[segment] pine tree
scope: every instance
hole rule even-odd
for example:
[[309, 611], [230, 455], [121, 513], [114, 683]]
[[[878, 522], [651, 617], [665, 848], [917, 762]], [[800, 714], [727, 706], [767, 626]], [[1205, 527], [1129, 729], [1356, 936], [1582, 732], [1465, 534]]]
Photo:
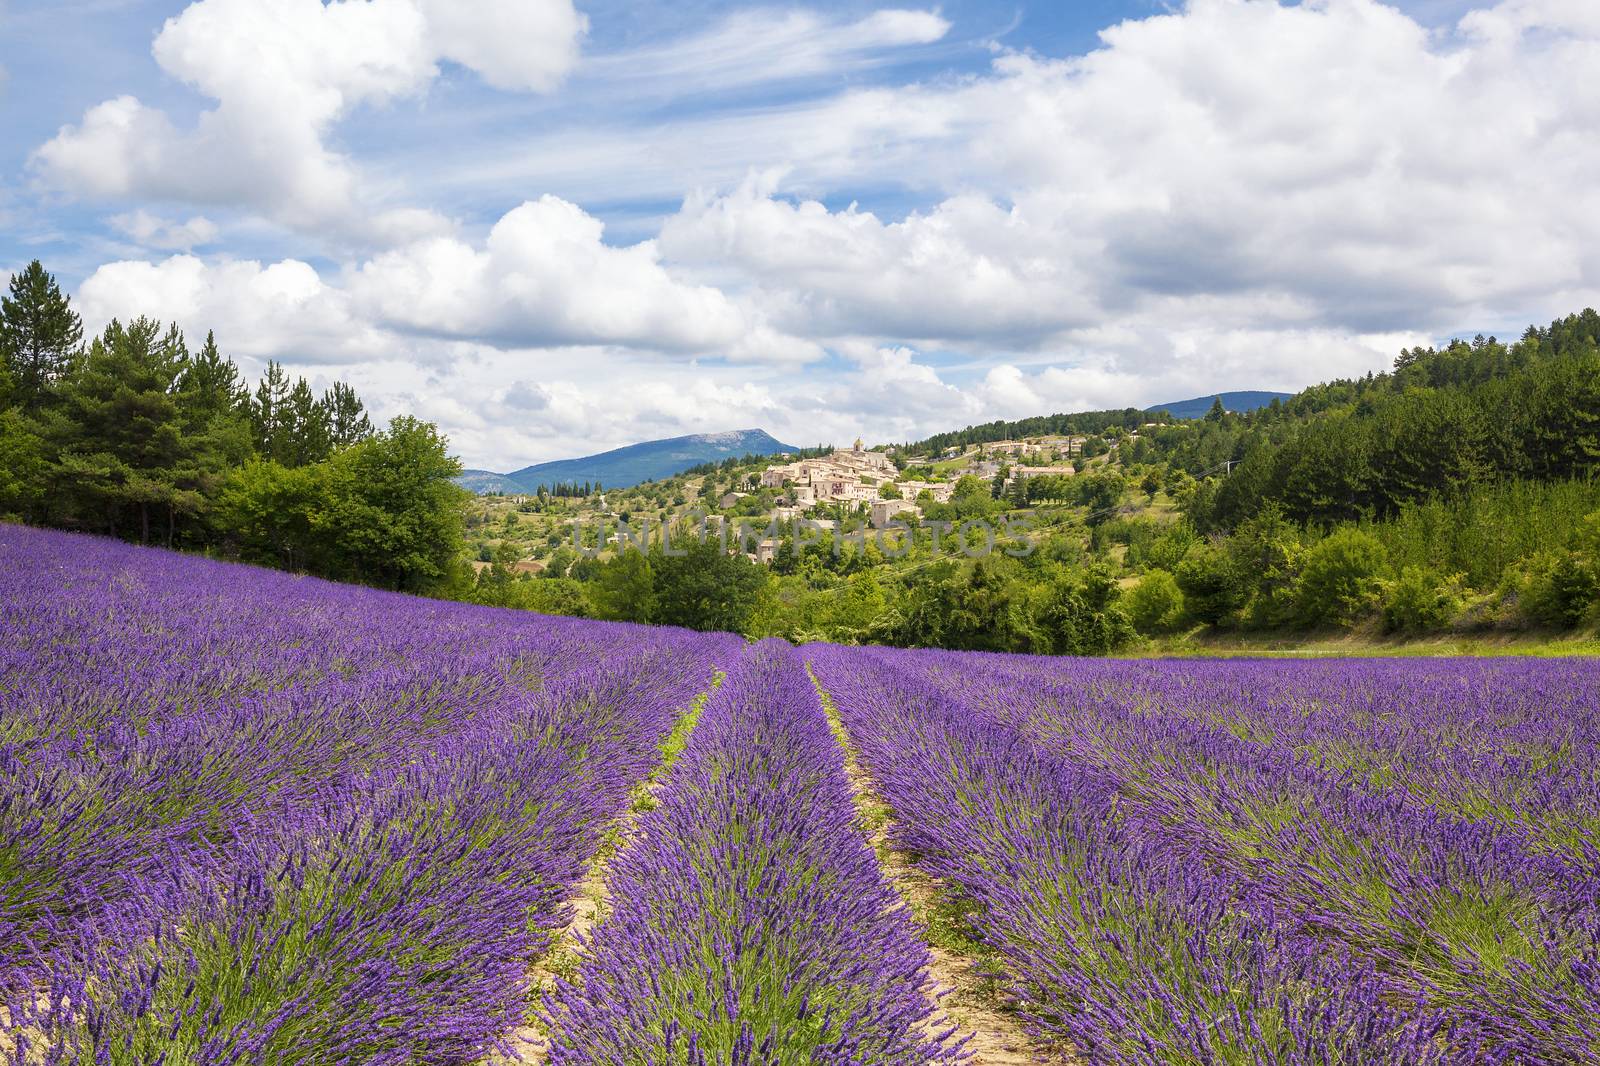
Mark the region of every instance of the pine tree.
[[331, 388], [325, 392], [321, 402], [326, 413], [331, 446], [335, 449], [341, 449], [372, 437], [373, 428], [362, 403], [352, 387], [343, 382], [335, 382]]
[[175, 465], [175, 485], [192, 496], [183, 498], [195, 514], [209, 512], [229, 472], [251, 458], [255, 448], [251, 424], [249, 392], [236, 365], [219, 352], [213, 333], [208, 332], [204, 346], [189, 359], [177, 384], [179, 415], [187, 445], [181, 460]]
[[187, 461], [189, 448], [178, 413], [175, 387], [189, 361], [182, 337], [174, 328], [162, 337], [159, 323], [142, 317], [125, 326], [114, 320], [90, 347], [82, 367], [62, 390], [63, 417], [52, 424], [59, 457], [52, 475], [80, 521], [117, 533], [130, 514], [137, 522], [141, 541], [149, 541], [152, 515], [165, 515], [169, 542], [178, 513], [193, 511], [199, 504], [194, 494], [179, 484], [179, 470]]
[[26, 411], [38, 410], [70, 369], [82, 342], [81, 318], [70, 309], [70, 301], [37, 259], [19, 274], [12, 276], [8, 296], [0, 297], [0, 357], [7, 370], [14, 401]]
[[257, 449], [265, 458], [283, 461], [288, 447], [288, 405], [290, 386], [287, 374], [276, 361], [269, 361], [266, 373], [258, 384], [250, 406], [251, 421]]
[[238, 412], [248, 413], [249, 394], [237, 367], [232, 360], [222, 356], [216, 344], [214, 333], [208, 331], [204, 345], [189, 361], [179, 385], [186, 417], [192, 424], [201, 424], [226, 413]]
[[290, 391], [285, 405], [284, 440], [280, 461], [291, 467], [306, 466], [326, 459], [332, 452], [327, 410], [314, 397], [304, 377], [298, 379]]

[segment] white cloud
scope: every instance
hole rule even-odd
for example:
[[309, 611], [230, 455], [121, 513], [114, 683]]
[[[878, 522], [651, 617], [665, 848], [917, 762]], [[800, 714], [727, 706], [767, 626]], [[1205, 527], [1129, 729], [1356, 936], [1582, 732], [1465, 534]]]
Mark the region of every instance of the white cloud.
[[480, 74], [487, 83], [504, 90], [552, 91], [578, 63], [580, 43], [588, 26], [586, 17], [575, 10], [571, 0], [479, 0], [473, 4], [457, 0], [420, 0], [429, 42], [443, 58], [459, 63]]
[[779, 336], [713, 286], [685, 284], [664, 270], [653, 240], [620, 249], [603, 243], [603, 224], [574, 205], [548, 195], [512, 210], [496, 223], [480, 249], [459, 240], [439, 238], [383, 253], [361, 266], [350, 283], [354, 296], [377, 319], [398, 329], [464, 338], [489, 339], [512, 347], [598, 343], [758, 360], [814, 359], [820, 349]]
[[85, 196], [147, 198], [250, 207], [292, 227], [337, 229], [369, 239], [396, 240], [445, 230], [444, 219], [428, 211], [389, 208], [365, 189], [356, 164], [324, 143], [334, 124], [359, 106], [419, 94], [438, 73], [438, 61], [451, 58], [476, 70], [490, 83], [507, 88], [549, 89], [572, 68], [585, 22], [567, 0], [509, 0], [471, 5], [434, 0], [200, 0], [166, 23], [152, 47], [161, 68], [219, 103], [182, 131], [162, 112], [124, 95], [91, 108], [79, 125], [65, 127], [31, 157], [35, 172], [46, 184]]
[[[809, 320], [819, 332], [847, 331], [881, 338], [1040, 348], [1062, 329], [1125, 315], [1169, 297], [1244, 298], [1262, 327], [1285, 324], [1370, 332], [1557, 311], [1592, 299], [1600, 280], [1600, 189], [1590, 177], [1600, 166], [1600, 47], [1590, 5], [1516, 0], [1464, 20], [1461, 33], [1441, 42], [1394, 9], [1366, 0], [1327, 0], [1290, 7], [1239, 0], [1193, 0], [1184, 12], [1120, 24], [1091, 55], [1062, 61], [1005, 53], [985, 79], [846, 95], [789, 131], [795, 155], [758, 137], [748, 151], [774, 153], [751, 163], [793, 166], [784, 181], [800, 188], [832, 185], [847, 171], [861, 184], [909, 173], [961, 193], [898, 221], [777, 197], [771, 182], [746, 181], [729, 194], [692, 196], [661, 233], [664, 252], [715, 274], [731, 290], [749, 287], [784, 329]], [[743, 118], [713, 133], [737, 142]]]
[[[215, 328], [246, 355], [291, 355], [303, 361], [337, 363], [396, 350], [438, 350], [421, 340], [462, 340], [510, 350], [606, 345], [680, 359], [685, 356], [721, 357], [742, 362], [797, 363], [822, 356], [819, 345], [777, 332], [763, 318], [710, 285], [685, 283], [666, 270], [652, 241], [618, 249], [603, 243], [603, 224], [574, 205], [550, 196], [514, 208], [495, 224], [479, 247], [453, 238], [428, 238], [378, 255], [327, 279], [308, 263], [291, 259], [271, 264], [177, 255], [160, 262], [129, 260], [102, 265], [79, 289], [79, 305], [91, 323], [141, 314], [175, 321], [192, 334]], [[130, 231], [160, 235], [169, 227], [159, 219], [137, 213], [124, 221]]]
[[177, 322], [192, 337], [214, 328], [232, 352], [251, 357], [287, 359], [299, 363], [352, 363], [392, 355], [397, 345], [394, 338], [352, 316], [345, 294], [325, 284], [311, 265], [291, 259], [267, 265], [252, 261], [227, 261], [208, 263], [192, 255], [176, 255], [160, 262], [122, 261], [102, 265], [80, 286], [74, 303], [90, 328], [97, 328], [114, 317], [124, 320], [141, 315]]
[[115, 228], [140, 245], [159, 250], [175, 250], [188, 251], [196, 247], [215, 243], [220, 233], [219, 226], [203, 216], [195, 216], [183, 221], [167, 219], [142, 209], [114, 216], [109, 220]]
[[661, 231], [661, 246], [673, 261], [692, 264], [723, 277], [743, 273], [757, 292], [757, 300], [782, 328], [824, 336], [863, 335], [909, 339], [1027, 341], [1095, 316], [1094, 280], [1084, 267], [1094, 252], [1044, 221], [1031, 219], [1021, 207], [1006, 209], [983, 197], [965, 196], [948, 199], [932, 211], [889, 224], [853, 206], [834, 213], [816, 201], [794, 203], [774, 198], [770, 178], [748, 180], [728, 196], [693, 195]]

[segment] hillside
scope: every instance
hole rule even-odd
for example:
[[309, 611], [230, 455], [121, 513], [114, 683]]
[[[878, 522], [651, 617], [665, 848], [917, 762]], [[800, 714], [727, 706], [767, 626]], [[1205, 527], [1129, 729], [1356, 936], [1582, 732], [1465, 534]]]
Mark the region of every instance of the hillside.
[[505, 474], [479, 470], [466, 470], [456, 482], [474, 492], [536, 492], [541, 485], [549, 487], [566, 484], [599, 484], [609, 488], [626, 488], [645, 482], [667, 478], [702, 464], [748, 455], [764, 456], [800, 450], [780, 442], [762, 429], [691, 435], [644, 442], [584, 457], [540, 463]]
[[1210, 409], [1216, 399], [1220, 399], [1226, 412], [1247, 413], [1270, 405], [1273, 400], [1286, 401], [1294, 394], [1268, 391], [1248, 390], [1215, 393], [1190, 399], [1153, 405], [1145, 409], [1147, 413], [1165, 412], [1177, 419], [1190, 419], [1203, 417]]
[[[1587, 311], [1527, 331], [1510, 345], [1488, 337], [1399, 352], [1393, 372], [1311, 386], [1282, 402], [1195, 419], [1154, 419], [1138, 409], [1053, 415], [971, 427], [883, 453], [798, 454], [777, 478], [766, 478], [771, 460], [736, 460], [606, 494], [520, 501], [480, 497], [467, 518], [467, 546], [480, 572], [471, 596], [483, 604], [701, 627], [727, 628], [758, 636], [995, 651], [1096, 655], [1153, 642], [1164, 648], [1342, 633], [1366, 642], [1419, 636], [1506, 640], [1527, 633], [1578, 640], [1600, 623], [1600, 318]], [[662, 529], [701, 514], [743, 549], [674, 559], [660, 550]], [[647, 566], [612, 549], [578, 549], [574, 521], [594, 547], [605, 521], [655, 533]], [[968, 558], [954, 529], [973, 523], [995, 530], [994, 550]], [[889, 517], [905, 525], [905, 536], [882, 532]]]
[[904, 450], [912, 453], [931, 454], [950, 448], [964, 448], [979, 444], [1056, 434], [1099, 434], [1118, 429], [1134, 432], [1155, 413], [1164, 411], [1175, 419], [1199, 419], [1208, 412], [1216, 398], [1221, 397], [1225, 410], [1235, 413], [1247, 413], [1269, 406], [1273, 400], [1288, 401], [1292, 394], [1254, 390], [1217, 393], [1143, 408], [1134, 407], [1032, 416], [1014, 421], [1000, 420], [934, 434], [923, 440], [905, 443]]

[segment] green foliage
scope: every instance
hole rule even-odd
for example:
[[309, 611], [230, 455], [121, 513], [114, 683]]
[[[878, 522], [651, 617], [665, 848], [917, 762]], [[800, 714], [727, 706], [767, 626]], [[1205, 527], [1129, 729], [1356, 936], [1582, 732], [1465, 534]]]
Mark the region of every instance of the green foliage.
[[1431, 568], [1408, 566], [1402, 568], [1397, 578], [1385, 584], [1382, 594], [1382, 611], [1385, 631], [1415, 633], [1441, 630], [1448, 626], [1464, 606], [1464, 596], [1459, 575], [1444, 576]]
[[997, 651], [1035, 649], [1026, 599], [1027, 589], [1012, 580], [1012, 570], [1003, 559], [986, 558], [964, 565], [950, 558], [930, 565], [904, 590], [897, 615], [883, 636], [890, 643], [913, 647], [939, 647]]
[[322, 530], [316, 523], [326, 492], [321, 470], [314, 468], [289, 469], [269, 460], [253, 459], [232, 472], [224, 485], [218, 505], [219, 521], [236, 554], [245, 561], [296, 571], [320, 571], [325, 564]]
[[1187, 616], [1195, 622], [1216, 625], [1232, 618], [1244, 604], [1248, 595], [1247, 575], [1241, 574], [1227, 552], [1212, 543], [1198, 543], [1191, 548], [1178, 565], [1174, 575], [1183, 596]]
[[223, 491], [220, 508], [222, 523], [240, 556], [248, 560], [412, 592], [434, 589], [449, 581], [463, 552], [460, 504], [463, 492], [449, 480], [461, 471], [459, 463], [447, 454], [446, 443], [433, 426], [406, 416], [393, 419], [388, 429], [321, 462], [292, 468], [270, 460], [255, 460], [236, 470]]
[[43, 501], [45, 476], [48, 466], [45, 442], [20, 412], [14, 409], [0, 409], [0, 518], [26, 518], [37, 512]]
[[740, 554], [725, 553], [713, 537], [701, 541], [687, 535], [681, 543], [674, 538], [671, 555], [658, 544], [649, 557], [655, 597], [654, 622], [708, 631], [746, 632], [770, 581], [767, 570]]
[[1110, 521], [1115, 515], [1127, 486], [1126, 479], [1120, 474], [1107, 469], [1085, 474], [1074, 479], [1077, 500], [1089, 511], [1086, 521], [1091, 527]]
[[422, 591], [443, 580], [463, 550], [460, 510], [465, 493], [450, 480], [461, 473], [461, 463], [448, 454], [448, 443], [433, 425], [408, 416], [393, 418], [387, 430], [338, 453], [327, 462], [327, 500], [321, 523], [335, 552], [331, 574], [406, 591]]
[[1467, 584], [1478, 589], [1495, 589], [1515, 566], [1538, 554], [1576, 549], [1585, 529], [1587, 516], [1600, 509], [1600, 482], [1570, 481], [1547, 483], [1521, 480], [1476, 486], [1459, 496], [1411, 502], [1389, 521], [1363, 523], [1383, 544], [1394, 566], [1433, 567], [1444, 573], [1462, 573]]
[[1182, 591], [1173, 575], [1163, 569], [1154, 569], [1147, 572], [1134, 587], [1123, 596], [1123, 604], [1134, 627], [1141, 633], [1150, 634], [1167, 632], [1177, 627], [1186, 612]]
[[1305, 553], [1300, 530], [1284, 517], [1275, 502], [1241, 524], [1226, 544], [1235, 573], [1244, 577], [1252, 587], [1243, 611], [1243, 619], [1249, 626], [1270, 627], [1293, 621], [1296, 612], [1293, 600], [1293, 590], [1301, 569]]
[[1301, 621], [1307, 624], [1346, 624], [1358, 619], [1377, 605], [1382, 586], [1381, 577], [1387, 559], [1382, 544], [1371, 534], [1355, 528], [1342, 528], [1311, 547], [1306, 553], [1301, 571], [1293, 589], [1294, 604]]
[[1113, 576], [1103, 568], [1096, 567], [1083, 571], [1061, 570], [1043, 590], [1037, 608], [1037, 626], [1047, 646], [1044, 650], [1061, 655], [1106, 655], [1118, 650], [1135, 639], [1134, 627], [1119, 600], [1119, 591]]
[[1245, 416], [1189, 424], [1187, 435], [1156, 434], [1158, 449], [1172, 466], [1205, 480], [1185, 505], [1189, 518], [1203, 531], [1229, 530], [1275, 500], [1292, 521], [1323, 526], [1393, 515], [1416, 501], [1456, 498], [1487, 482], [1521, 479], [1552, 481], [1589, 477], [1600, 471], [1600, 314], [1589, 310], [1529, 332], [1509, 347], [1489, 337], [1454, 342], [1443, 350], [1403, 350], [1394, 374], [1313, 386], [1282, 405]]
[[62, 492], [61, 501], [74, 523], [111, 532], [136, 532], [141, 542], [150, 540], [153, 519], [165, 526], [165, 540], [171, 544], [179, 518], [196, 515], [206, 504], [198, 476], [206, 464], [198, 453], [200, 444], [179, 416], [179, 383], [190, 360], [181, 335], [173, 328], [163, 334], [158, 322], [142, 317], [125, 326], [115, 320], [92, 343], [81, 368], [63, 386], [47, 430], [58, 459], [51, 477]]
[[53, 277], [45, 271], [39, 260], [34, 260], [11, 279], [7, 296], [0, 297], [0, 366], [4, 366], [10, 397], [6, 400], [31, 412], [46, 404], [56, 386], [67, 376], [76, 358], [82, 341], [82, 323]]
[[624, 550], [601, 568], [599, 576], [590, 588], [590, 598], [594, 605], [596, 617], [612, 620], [645, 623], [652, 621], [656, 612], [657, 598], [654, 586], [654, 575], [649, 561], [641, 551]]
[[1523, 615], [1534, 624], [1556, 627], [1576, 626], [1592, 616], [1600, 605], [1600, 570], [1594, 558], [1566, 551], [1540, 553], [1525, 561], [1518, 593], [1518, 605]]

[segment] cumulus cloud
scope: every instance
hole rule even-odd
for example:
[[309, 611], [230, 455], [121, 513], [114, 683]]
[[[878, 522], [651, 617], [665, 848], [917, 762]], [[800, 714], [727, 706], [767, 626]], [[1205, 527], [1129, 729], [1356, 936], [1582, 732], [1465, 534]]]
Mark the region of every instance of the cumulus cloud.
[[785, 183], [829, 186], [851, 167], [860, 183], [912, 172], [959, 193], [896, 221], [780, 194], [772, 178], [747, 179], [728, 192], [691, 195], [660, 235], [667, 257], [713, 273], [729, 291], [747, 290], [783, 329], [810, 322], [817, 333], [1040, 352], [1071, 347], [1071, 334], [1095, 322], [1175, 322], [1172, 306], [1203, 317], [1191, 324], [1214, 332], [1331, 331], [1350, 336], [1551, 314], [1591, 301], [1600, 281], [1600, 188], [1589, 177], [1600, 164], [1600, 42], [1593, 5], [1562, 0], [1514, 0], [1468, 16], [1455, 33], [1434, 36], [1393, 8], [1368, 0], [1326, 0], [1294, 6], [1227, 0], [1193, 0], [1184, 11], [1116, 25], [1090, 55], [1065, 59], [1002, 53], [987, 78], [846, 95], [830, 104], [797, 143], [833, 146], [792, 161]]
[[324, 143], [333, 125], [355, 108], [420, 93], [437, 74], [440, 60], [458, 61], [501, 88], [547, 90], [573, 66], [586, 23], [567, 0], [506, 0], [468, 5], [442, 0], [200, 0], [167, 22], [155, 40], [152, 53], [163, 70], [218, 102], [189, 129], [179, 129], [165, 113], [124, 95], [91, 108], [78, 125], [65, 127], [31, 157], [35, 172], [46, 184], [85, 196], [145, 198], [249, 206], [293, 227], [334, 227], [372, 239], [393, 240], [444, 230], [443, 218], [419, 209], [387, 209], [367, 195], [353, 161]]
[[620, 249], [602, 243], [603, 224], [574, 205], [548, 196], [512, 210], [495, 224], [481, 249], [454, 239], [433, 239], [380, 255], [360, 268], [352, 285], [360, 300], [384, 321], [406, 329], [463, 337], [496, 338], [533, 347], [587, 342], [651, 344], [676, 350], [729, 345], [746, 326], [739, 310], [716, 288], [678, 284], [661, 266], [652, 241]]
[[[305, 361], [344, 362], [357, 355], [412, 345], [417, 338], [473, 341], [508, 350], [607, 344], [660, 355], [719, 357], [737, 361], [791, 363], [821, 357], [820, 346], [779, 332], [756, 313], [712, 286], [683, 282], [664, 269], [653, 240], [622, 248], [604, 244], [602, 223], [576, 206], [551, 196], [521, 205], [498, 220], [480, 246], [451, 238], [428, 238], [377, 255], [325, 279], [311, 264], [291, 259], [267, 265], [255, 261], [207, 260], [183, 254], [158, 262], [130, 260], [103, 265], [80, 286], [79, 304], [91, 322], [142, 314], [174, 320], [190, 331], [225, 330], [247, 354], [290, 353]], [[162, 235], [170, 225], [138, 212], [124, 221], [132, 231]]]
[[176, 255], [161, 261], [118, 261], [101, 266], [79, 287], [75, 304], [89, 326], [97, 328], [113, 318], [127, 319], [142, 315], [173, 321], [193, 336], [213, 328], [228, 341], [229, 350], [245, 356], [286, 359], [298, 363], [350, 363], [394, 354], [394, 338], [353, 316], [346, 295], [323, 281], [311, 264], [291, 259], [267, 265], [254, 261], [225, 261], [210, 263], [191, 255]]
[[722, 355], [749, 360], [790, 360], [816, 357], [820, 349], [779, 335], [712, 286], [685, 284], [664, 269], [654, 240], [619, 248], [603, 243], [603, 224], [571, 203], [549, 195], [510, 211], [493, 226], [481, 248], [453, 239], [433, 239], [381, 254], [360, 267], [350, 285], [354, 296], [375, 318], [400, 329], [466, 338], [493, 339], [512, 346], [550, 346], [609, 342], [640, 348]]
[[816, 201], [791, 202], [773, 197], [770, 177], [749, 180], [727, 196], [692, 195], [661, 232], [661, 247], [675, 261], [722, 273], [741, 271], [779, 326], [823, 336], [854, 335], [1022, 342], [1094, 317], [1094, 277], [1085, 269], [1094, 251], [1042, 220], [1033, 220], [1021, 207], [1004, 208], [982, 196], [963, 196], [946, 200], [930, 212], [887, 223], [853, 205], [835, 213]]

